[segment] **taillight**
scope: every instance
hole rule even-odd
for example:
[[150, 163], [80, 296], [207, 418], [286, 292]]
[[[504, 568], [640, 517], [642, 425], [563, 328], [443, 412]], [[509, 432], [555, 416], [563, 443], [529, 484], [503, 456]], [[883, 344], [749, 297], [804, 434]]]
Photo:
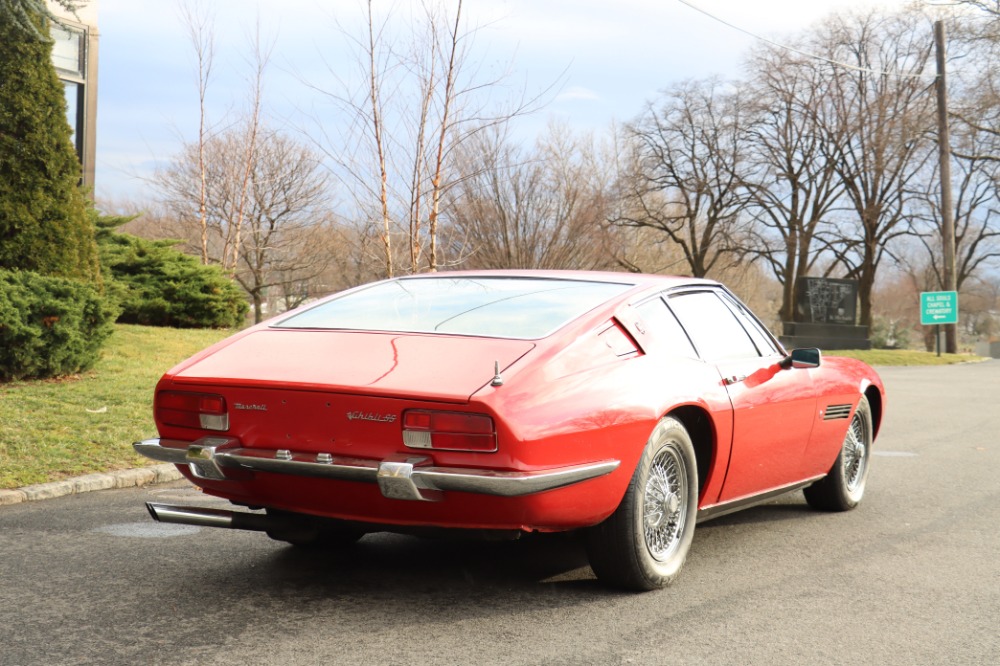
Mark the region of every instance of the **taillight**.
[[158, 392], [155, 399], [155, 412], [157, 420], [168, 425], [217, 431], [224, 431], [229, 429], [229, 420], [225, 398], [221, 396], [212, 394], [171, 391]]
[[493, 419], [489, 415], [425, 410], [407, 410], [403, 415], [403, 440], [405, 445], [412, 448], [480, 452], [493, 452], [497, 450], [497, 440]]

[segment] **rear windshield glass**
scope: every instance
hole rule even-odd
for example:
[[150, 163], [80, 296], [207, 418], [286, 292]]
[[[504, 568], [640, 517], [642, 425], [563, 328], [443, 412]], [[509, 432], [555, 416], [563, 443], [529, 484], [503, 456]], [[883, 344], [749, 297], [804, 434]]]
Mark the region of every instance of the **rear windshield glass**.
[[544, 337], [568, 322], [630, 288], [630, 284], [535, 278], [442, 278], [405, 278], [373, 284], [294, 315], [274, 325], [279, 328], [368, 330], [448, 334], [531, 339]]

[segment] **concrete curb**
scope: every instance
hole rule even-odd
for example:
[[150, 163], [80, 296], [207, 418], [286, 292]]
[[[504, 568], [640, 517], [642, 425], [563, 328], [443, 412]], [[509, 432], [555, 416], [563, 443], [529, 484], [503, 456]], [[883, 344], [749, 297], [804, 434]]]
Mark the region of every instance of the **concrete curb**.
[[68, 495], [99, 490], [139, 487], [178, 480], [184, 478], [173, 464], [162, 464], [154, 466], [104, 473], [91, 474], [50, 483], [33, 485], [11, 490], [0, 490], [0, 506], [18, 504], [24, 502], [56, 498]]

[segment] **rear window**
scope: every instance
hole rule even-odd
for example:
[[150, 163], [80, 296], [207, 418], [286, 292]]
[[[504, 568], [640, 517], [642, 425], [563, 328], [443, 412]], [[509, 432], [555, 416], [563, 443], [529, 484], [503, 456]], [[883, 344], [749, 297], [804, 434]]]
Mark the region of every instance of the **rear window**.
[[631, 288], [632, 284], [538, 278], [506, 278], [443, 277], [439, 278], [404, 278], [378, 283], [349, 293], [289, 317], [273, 326], [277, 328], [359, 330], [449, 334], [530, 339], [545, 337], [570, 321]]

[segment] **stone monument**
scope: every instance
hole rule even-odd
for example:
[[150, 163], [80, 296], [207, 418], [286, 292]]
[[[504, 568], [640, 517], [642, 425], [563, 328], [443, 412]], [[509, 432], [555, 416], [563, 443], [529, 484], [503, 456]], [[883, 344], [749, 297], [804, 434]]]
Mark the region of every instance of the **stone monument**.
[[856, 325], [858, 284], [856, 280], [810, 277], [804, 277], [796, 281], [796, 307], [793, 322], [782, 322], [783, 334], [779, 339], [786, 348], [818, 347], [824, 350], [849, 349], [871, 349], [871, 343], [868, 337], [868, 327]]

